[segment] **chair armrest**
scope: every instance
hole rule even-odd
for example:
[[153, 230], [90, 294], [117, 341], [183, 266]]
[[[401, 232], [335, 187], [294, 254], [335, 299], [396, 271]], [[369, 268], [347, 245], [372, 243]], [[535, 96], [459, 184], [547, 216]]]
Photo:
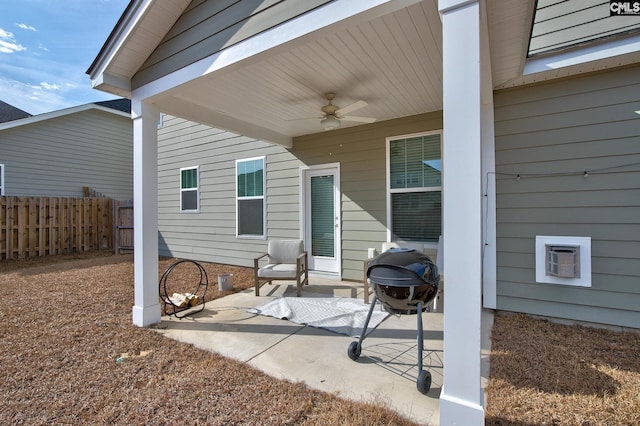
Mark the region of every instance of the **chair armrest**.
[[255, 258], [254, 259], [254, 267], [257, 271], [258, 267], [259, 260], [263, 258], [269, 254], [267, 253], [263, 253], [263, 254]]
[[305, 270], [307, 269], [307, 253], [308, 252], [304, 251], [296, 258], [297, 267], [298, 271]]

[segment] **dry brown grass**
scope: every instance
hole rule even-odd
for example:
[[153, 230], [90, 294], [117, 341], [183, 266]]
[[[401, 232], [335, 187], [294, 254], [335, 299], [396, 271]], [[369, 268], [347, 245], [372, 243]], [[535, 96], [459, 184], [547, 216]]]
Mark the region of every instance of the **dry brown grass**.
[[[311, 390], [300, 384], [277, 380], [244, 364], [167, 339], [155, 331], [134, 327], [131, 322], [133, 292], [133, 264], [131, 255], [114, 256], [107, 253], [87, 253], [19, 261], [0, 261], [0, 363], [2, 367], [0, 424], [190, 424], [216, 425], [237, 424], [312, 425], [345, 424], [413, 425], [392, 411], [376, 405], [353, 403], [331, 395]], [[220, 296], [215, 279], [220, 271], [236, 273], [235, 290], [252, 285], [243, 274], [252, 274], [247, 269], [205, 264], [211, 282], [209, 298]], [[119, 354], [151, 350], [147, 356], [116, 363]], [[159, 275], [172, 260], [163, 259]]]
[[[0, 424], [178, 424], [403, 425], [414, 424], [380, 405], [354, 403], [292, 383], [276, 380], [244, 364], [167, 339], [154, 331], [131, 325], [131, 309], [133, 297], [133, 263], [130, 255], [113, 256], [108, 253], [83, 253], [0, 263], [0, 353], [2, 401], [0, 408]], [[492, 335], [491, 374], [487, 394], [486, 423], [493, 425], [639, 425], [640, 419], [640, 335], [556, 324], [522, 315], [497, 315]], [[206, 300], [227, 294], [217, 290], [217, 274], [234, 273], [234, 292], [252, 285], [252, 270], [204, 263], [211, 283]], [[116, 358], [123, 352], [152, 351], [146, 356], [117, 363]], [[159, 275], [175, 258], [160, 261]], [[180, 280], [192, 273], [184, 268], [173, 280]]]
[[486, 424], [497, 425], [640, 425], [640, 334], [633, 332], [618, 332], [574, 325], [564, 325], [523, 315], [496, 315], [492, 333], [492, 351], [490, 361], [490, 380], [487, 390]]

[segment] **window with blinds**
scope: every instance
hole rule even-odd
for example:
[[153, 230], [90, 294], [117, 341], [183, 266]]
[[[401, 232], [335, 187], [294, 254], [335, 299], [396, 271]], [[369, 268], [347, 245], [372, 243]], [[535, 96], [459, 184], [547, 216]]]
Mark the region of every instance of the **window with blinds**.
[[335, 238], [334, 195], [334, 175], [327, 175], [325, 176], [314, 176], [310, 178], [311, 200], [311, 252], [312, 256], [335, 257]]
[[442, 221], [441, 214], [441, 197], [442, 189], [441, 182], [442, 172], [441, 149], [441, 132], [431, 132], [423, 134], [388, 139], [387, 148], [388, 174], [388, 200], [390, 216], [389, 223], [392, 241], [406, 241], [437, 242], [441, 232]]
[[237, 236], [244, 237], [265, 237], [265, 199], [264, 195], [265, 181], [264, 165], [265, 161], [265, 157], [261, 157], [236, 161], [237, 215]]
[[180, 212], [199, 212], [199, 166], [194, 167], [180, 168]]

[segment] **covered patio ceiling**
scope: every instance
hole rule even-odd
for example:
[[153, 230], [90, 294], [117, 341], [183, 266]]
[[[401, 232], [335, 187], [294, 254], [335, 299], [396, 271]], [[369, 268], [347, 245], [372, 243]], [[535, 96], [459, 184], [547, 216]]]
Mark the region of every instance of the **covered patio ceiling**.
[[[348, 115], [370, 117], [382, 121], [434, 111], [442, 110], [442, 29], [437, 0], [405, 1], [390, 2], [309, 33], [286, 43], [154, 95], [151, 101], [163, 112], [245, 135], [289, 146], [293, 137], [322, 132], [320, 108], [327, 104], [325, 93], [335, 93], [334, 104], [342, 108], [359, 100], [368, 104]], [[533, 0], [510, 2], [508, 7], [497, 1], [487, 2], [486, 16], [502, 54], [493, 61], [494, 86], [516, 78], [521, 73], [533, 10]], [[118, 69], [104, 69], [103, 75], [115, 77], [120, 81], [131, 81], [145, 59], [160, 42], [167, 29], [143, 25], [145, 20], [163, 13], [175, 20], [190, 1], [171, 3], [172, 11], [161, 2], [151, 2], [142, 19], [132, 29], [125, 45], [109, 63], [118, 63]], [[132, 95], [122, 84], [110, 85], [106, 78], [93, 84], [98, 88], [127, 97]], [[363, 123], [343, 120], [341, 128], [356, 126]], [[320, 8], [340, 6], [341, 2], [331, 2]]]
[[[175, 86], [143, 96], [165, 113], [290, 147], [293, 137], [322, 132], [320, 108], [327, 104], [325, 93], [335, 93], [334, 104], [342, 108], [360, 100], [368, 104], [348, 115], [370, 117], [382, 121], [434, 111], [442, 110], [442, 29], [437, 0], [378, 1], [376, 6], [352, 15], [345, 13], [343, 18], [284, 43], [217, 68], [215, 63], [198, 77], [180, 80]], [[570, 66], [555, 67], [544, 63], [533, 73], [525, 75], [524, 71], [535, 6], [534, 0], [511, 2], [489, 0], [482, 3], [482, 23], [486, 30], [484, 44], [491, 52], [491, 80], [494, 90], [624, 64], [620, 57]], [[100, 78], [92, 76], [94, 87], [126, 97], [131, 97], [131, 82], [140, 68], [184, 10], [191, 4], [191, 0], [178, 0], [170, 2], [133, 1], [118, 25], [123, 34], [112, 34], [102, 53], [119, 40], [124, 41], [104, 64], [95, 63], [91, 67]], [[319, 16], [334, 16], [352, 5], [343, 1], [331, 1], [310, 12]], [[342, 120], [341, 128], [363, 125], [361, 122]]]

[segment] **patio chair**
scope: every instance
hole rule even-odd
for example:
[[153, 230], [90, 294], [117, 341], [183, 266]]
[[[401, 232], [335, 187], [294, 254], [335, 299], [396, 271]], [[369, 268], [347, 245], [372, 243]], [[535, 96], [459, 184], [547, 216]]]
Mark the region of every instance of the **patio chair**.
[[[296, 281], [297, 291], [297, 296], [300, 297], [302, 286], [308, 284], [308, 268], [307, 253], [304, 249], [304, 244], [302, 240], [270, 240], [268, 243], [268, 251], [260, 256], [254, 259], [255, 295], [259, 296], [260, 287], [266, 283], [270, 284], [275, 280], [289, 280]], [[260, 267], [260, 260], [267, 256], [267, 265]]]

